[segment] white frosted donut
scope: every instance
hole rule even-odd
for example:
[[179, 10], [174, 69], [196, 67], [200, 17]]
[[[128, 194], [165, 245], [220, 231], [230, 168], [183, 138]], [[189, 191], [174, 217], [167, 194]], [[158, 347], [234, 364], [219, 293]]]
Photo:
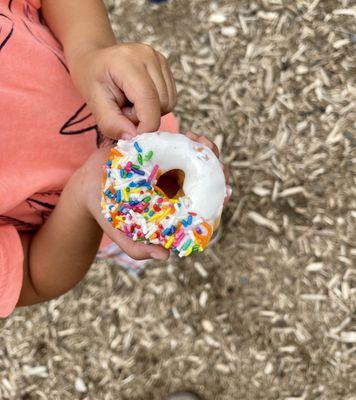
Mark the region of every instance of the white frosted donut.
[[209, 148], [182, 135], [165, 132], [155, 132], [140, 135], [131, 140], [119, 140], [115, 148], [111, 150], [110, 157], [106, 164], [103, 179], [102, 209], [105, 217], [114, 227], [124, 232], [132, 239], [162, 245], [178, 253], [180, 257], [203, 250], [209, 242], [214, 229], [219, 223], [226, 191], [225, 178], [218, 159]]

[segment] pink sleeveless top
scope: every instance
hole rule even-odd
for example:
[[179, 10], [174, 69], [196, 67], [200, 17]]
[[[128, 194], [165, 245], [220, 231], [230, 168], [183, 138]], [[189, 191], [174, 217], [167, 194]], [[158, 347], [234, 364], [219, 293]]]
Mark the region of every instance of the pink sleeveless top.
[[[74, 87], [69, 75], [61, 47], [42, 20], [39, 12], [40, 0], [0, 0], [0, 249], [0, 318], [9, 315], [16, 305], [22, 284], [23, 256], [19, 232], [36, 230], [41, 226], [54, 208], [63, 187], [73, 173], [104, 140], [98, 129], [94, 120], [84, 101]], [[177, 131], [177, 123], [173, 116], [169, 115], [163, 119], [161, 129]]]

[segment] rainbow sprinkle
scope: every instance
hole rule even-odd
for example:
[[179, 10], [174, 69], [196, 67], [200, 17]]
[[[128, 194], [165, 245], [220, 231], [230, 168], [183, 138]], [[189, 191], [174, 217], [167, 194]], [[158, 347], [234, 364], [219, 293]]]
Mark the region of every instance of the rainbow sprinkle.
[[114, 227], [124, 232], [129, 237], [136, 241], [160, 244], [176, 253], [181, 257], [194, 253], [203, 251], [212, 236], [213, 230], [210, 224], [205, 220], [189, 210], [189, 198], [186, 196], [178, 198], [168, 198], [156, 184], [157, 180], [161, 173], [159, 165], [153, 162], [154, 154], [152, 150], [146, 151], [136, 140], [133, 146], [137, 163], [120, 149], [119, 145], [111, 150], [109, 159], [104, 166], [105, 170], [103, 182], [102, 203], [102, 210], [105, 217]]

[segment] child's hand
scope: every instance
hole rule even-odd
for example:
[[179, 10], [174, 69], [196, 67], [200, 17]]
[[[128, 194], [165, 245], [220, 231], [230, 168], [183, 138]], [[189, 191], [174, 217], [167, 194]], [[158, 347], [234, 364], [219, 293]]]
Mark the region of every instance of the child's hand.
[[87, 102], [97, 121], [99, 127], [103, 134], [115, 139], [122, 138], [128, 138], [140, 133], [159, 130], [161, 116], [170, 112], [175, 107], [177, 94], [172, 72], [164, 56], [147, 45], [138, 43], [127, 43], [105, 48], [95, 49], [81, 53], [71, 60], [70, 67], [72, 78]]
[[82, 212], [86, 212], [87, 217], [94, 218], [108, 237], [114, 242], [119, 245], [122, 250], [131, 257], [135, 259], [168, 259], [169, 255], [169, 251], [162, 246], [150, 244], [144, 244], [141, 242], [136, 242], [129, 238], [122, 232], [114, 228], [104, 217], [101, 210], [101, 179], [103, 172], [103, 167], [109, 155], [109, 148], [107, 147], [96, 151], [76, 173], [71, 180], [71, 185], [75, 192], [74, 194], [77, 200], [78, 208]]
[[[74, 175], [75, 184], [71, 187], [75, 188], [78, 206], [81, 211], [86, 210], [88, 217], [95, 219], [107, 235], [116, 243], [121, 247], [121, 249], [134, 259], [147, 259], [151, 258], [160, 259], [168, 259], [170, 252], [161, 245], [145, 244], [141, 242], [136, 242], [129, 238], [122, 232], [113, 228], [111, 224], [107, 222], [102, 214], [100, 201], [101, 199], [101, 177], [103, 173], [103, 166], [108, 157], [109, 152], [109, 148], [102, 148], [93, 154], [79, 171]], [[215, 144], [205, 137], [197, 135], [191, 132], [187, 132], [186, 136], [193, 140], [203, 144], [210, 148], [218, 158], [219, 152]], [[226, 179], [228, 186], [228, 169], [221, 163]], [[225, 200], [225, 205], [231, 195], [228, 193]]]

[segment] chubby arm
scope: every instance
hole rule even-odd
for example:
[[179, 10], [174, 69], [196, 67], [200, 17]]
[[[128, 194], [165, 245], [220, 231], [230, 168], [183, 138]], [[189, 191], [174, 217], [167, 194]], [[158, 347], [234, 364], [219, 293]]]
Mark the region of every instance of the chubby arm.
[[46, 22], [54, 34], [63, 46], [68, 63], [71, 65], [71, 61], [80, 53], [97, 48], [101, 48], [111, 46], [116, 44], [116, 40], [110, 24], [104, 4], [101, 0], [42, 0], [42, 12]]
[[34, 235], [22, 234], [21, 239], [25, 256], [24, 267], [24, 280], [18, 306], [30, 305], [57, 297], [74, 287], [85, 275], [93, 261], [99, 246], [104, 231], [110, 237], [112, 241], [117, 243], [123, 251], [133, 258], [140, 259], [168, 259], [169, 251], [158, 245], [150, 245], [139, 242], [134, 242], [123, 233], [113, 228], [101, 214], [100, 197], [101, 193], [100, 184], [102, 172], [102, 166], [107, 158], [108, 149], [103, 148], [94, 153], [88, 160], [71, 178], [65, 187], [54, 210], [48, 219], [38, 232]]
[[77, 203], [74, 190], [75, 179], [72, 179], [62, 193], [58, 203], [50, 217], [47, 221], [35, 235], [22, 234], [21, 239], [25, 256], [23, 285], [18, 305], [20, 306], [33, 304], [54, 298], [66, 292], [73, 287], [83, 278], [90, 266], [96, 254], [102, 235], [102, 231], [95, 219], [87, 216]]

